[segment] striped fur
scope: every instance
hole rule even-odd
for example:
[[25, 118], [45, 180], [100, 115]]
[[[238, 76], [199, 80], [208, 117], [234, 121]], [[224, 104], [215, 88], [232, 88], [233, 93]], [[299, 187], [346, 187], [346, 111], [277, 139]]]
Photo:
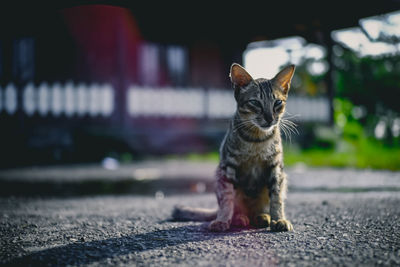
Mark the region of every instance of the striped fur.
[[283, 170], [283, 154], [280, 129], [280, 121], [285, 109], [285, 105], [292, 77], [295, 69], [293, 65], [286, 67], [271, 80], [263, 79], [253, 79], [244, 68], [237, 64], [232, 64], [230, 75], [234, 87], [237, 109], [222, 143], [220, 149], [220, 161], [216, 174], [217, 181], [216, 192], [219, 207], [216, 211], [177, 206], [172, 214], [175, 220], [210, 220], [209, 229], [213, 231], [226, 231], [232, 226], [245, 227], [251, 225], [263, 227], [271, 226], [271, 230], [278, 231], [288, 231], [293, 230], [291, 223], [285, 218], [284, 207], [284, 202], [286, 195], [286, 175]]

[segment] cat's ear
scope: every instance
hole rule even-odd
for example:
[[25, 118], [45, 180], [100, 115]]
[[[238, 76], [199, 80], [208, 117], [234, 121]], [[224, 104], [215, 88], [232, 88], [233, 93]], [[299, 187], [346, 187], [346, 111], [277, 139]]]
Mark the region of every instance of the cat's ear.
[[287, 94], [290, 88], [290, 84], [295, 71], [295, 65], [289, 65], [282, 70], [272, 79], [273, 83], [281, 89], [282, 89], [285, 94]]
[[233, 84], [240, 87], [243, 87], [249, 84], [253, 79], [250, 75], [243, 67], [236, 63], [233, 63], [230, 70], [230, 77]]

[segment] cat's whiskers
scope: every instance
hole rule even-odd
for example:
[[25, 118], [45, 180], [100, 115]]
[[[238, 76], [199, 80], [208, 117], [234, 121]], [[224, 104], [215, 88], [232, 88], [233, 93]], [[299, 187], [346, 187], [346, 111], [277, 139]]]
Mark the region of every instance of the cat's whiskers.
[[292, 114], [288, 112], [287, 113], [286, 109], [282, 117], [282, 118], [290, 120], [291, 119], [300, 117], [300, 115], [298, 114]]
[[290, 134], [288, 134], [287, 130], [283, 124], [280, 124], [280, 128], [284, 134], [287, 139], [288, 137], [291, 143], [291, 139]]
[[252, 119], [245, 119], [243, 120], [239, 120], [241, 121], [237, 124], [236, 125], [234, 124], [233, 132], [236, 132], [238, 130], [247, 128], [249, 126], [254, 126], [253, 122], [252, 124]]
[[287, 119], [283, 119], [283, 125], [287, 127], [289, 131], [293, 132], [295, 134], [299, 134], [299, 133], [296, 127], [298, 126], [297, 124], [292, 121], [291, 121]]
[[274, 125], [270, 126], [270, 127], [266, 129], [262, 129], [262, 130], [266, 135], [270, 135], [273, 130], [275, 129], [276, 125]]
[[234, 126], [233, 130], [234, 132], [245, 127], [249, 125], [249, 122], [242, 122], [240, 123], [239, 123], [235, 125]]
[[264, 131], [261, 127], [254, 123], [251, 123], [249, 129], [248, 127], [247, 131], [252, 137], [257, 139], [257, 138], [261, 137], [259, 135], [260, 132], [264, 133]]
[[[280, 128], [283, 132], [286, 138], [289, 139], [290, 144], [291, 142], [291, 135], [294, 134], [299, 134], [299, 133], [296, 127], [297, 127], [297, 124], [292, 121], [289, 120], [288, 117], [284, 117], [280, 119], [280, 123], [279, 124]], [[296, 116], [292, 116], [291, 118], [295, 117]]]

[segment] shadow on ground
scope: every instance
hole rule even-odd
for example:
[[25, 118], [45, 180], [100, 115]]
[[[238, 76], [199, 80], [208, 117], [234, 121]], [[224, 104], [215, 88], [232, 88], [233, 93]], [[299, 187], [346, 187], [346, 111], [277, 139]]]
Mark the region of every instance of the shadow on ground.
[[[206, 229], [207, 223], [200, 225], [183, 226], [165, 230], [158, 230], [147, 233], [87, 242], [78, 242], [56, 247], [45, 249], [22, 257], [16, 258], [5, 264], [9, 266], [40, 266], [44, 264], [51, 266], [61, 266], [89, 264], [116, 257], [127, 255], [154, 249], [162, 249], [171, 246], [192, 242], [199, 242], [216, 238], [223, 236], [230, 236], [246, 234], [239, 229], [233, 229], [232, 231], [223, 233], [215, 233], [211, 232]], [[126, 260], [135, 262], [134, 256]], [[197, 244], [193, 244], [194, 250]], [[258, 229], [263, 231], [267, 233], [264, 229]]]

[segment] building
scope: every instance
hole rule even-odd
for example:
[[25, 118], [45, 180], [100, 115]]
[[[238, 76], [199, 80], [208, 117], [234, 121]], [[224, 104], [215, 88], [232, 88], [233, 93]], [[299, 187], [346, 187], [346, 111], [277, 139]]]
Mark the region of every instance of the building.
[[[364, 3], [364, 8], [349, 12], [343, 11], [346, 2], [323, 4], [311, 0], [309, 8], [300, 8], [297, 4], [287, 7], [282, 4], [266, 7], [241, 6], [211, 7], [201, 2], [187, 6], [163, 3], [156, 6], [135, 4], [115, 6], [101, 5], [91, 5], [44, 7], [14, 7], [2, 10], [0, 41], [0, 115], [2, 132], [0, 138], [2, 150], [0, 166], [45, 162], [94, 160], [109, 153], [131, 152], [135, 155], [198, 152], [203, 152], [216, 147], [219, 142], [234, 104], [230, 96], [228, 70], [232, 62], [242, 63], [242, 54], [250, 42], [298, 35], [311, 42], [327, 45], [329, 58], [331, 43], [330, 34], [331, 30], [356, 25], [359, 18], [393, 10], [396, 1], [387, 1], [379, 7]], [[333, 96], [333, 89], [328, 77], [329, 95]], [[336, 19], [335, 14], [341, 13], [341, 20]]]

